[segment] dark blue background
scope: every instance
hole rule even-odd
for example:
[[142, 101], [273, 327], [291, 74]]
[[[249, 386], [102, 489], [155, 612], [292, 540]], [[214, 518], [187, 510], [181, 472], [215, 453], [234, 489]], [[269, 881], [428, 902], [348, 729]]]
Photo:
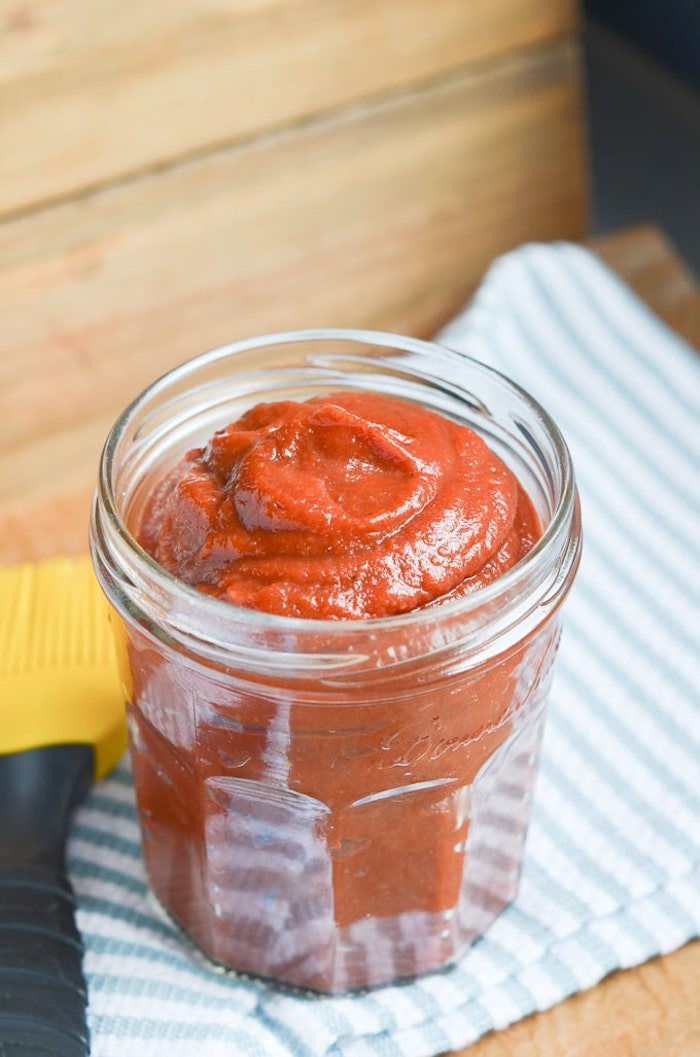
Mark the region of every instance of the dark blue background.
[[700, 277], [700, 0], [584, 0], [584, 50], [592, 193], [591, 210], [592, 230], [601, 233], [638, 223], [654, 222], [662, 226], [693, 271]]

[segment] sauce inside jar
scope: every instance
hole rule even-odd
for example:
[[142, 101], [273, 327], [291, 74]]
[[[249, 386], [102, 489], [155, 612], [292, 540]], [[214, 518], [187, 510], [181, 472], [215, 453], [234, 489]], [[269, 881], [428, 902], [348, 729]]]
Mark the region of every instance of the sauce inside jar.
[[[324, 993], [375, 986], [444, 965], [484, 928], [515, 894], [557, 624], [543, 626], [476, 666], [413, 664], [340, 677], [259, 677], [202, 664], [132, 628], [129, 643], [132, 751], [149, 881], [158, 899], [209, 956], [229, 967]], [[279, 616], [354, 622], [427, 610], [483, 588], [523, 559], [541, 533], [538, 517], [514, 474], [473, 430], [418, 405], [377, 393], [343, 392], [299, 402], [260, 403], [185, 457], [155, 488], [135, 534], [143, 546], [169, 572], [206, 595]]]
[[540, 532], [532, 505], [510, 470], [474, 431], [423, 407], [377, 393], [353, 392], [309, 399], [257, 405], [232, 424], [215, 434], [206, 446], [192, 451], [156, 491], [139, 532], [143, 545], [167, 570], [200, 590], [236, 604], [286, 616], [326, 619], [349, 619], [392, 616], [477, 589], [512, 567], [530, 548]]

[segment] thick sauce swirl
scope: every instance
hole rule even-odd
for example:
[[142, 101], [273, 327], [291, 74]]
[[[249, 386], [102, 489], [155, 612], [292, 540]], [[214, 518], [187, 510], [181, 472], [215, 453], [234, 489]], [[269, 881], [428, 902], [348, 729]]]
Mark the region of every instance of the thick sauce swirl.
[[141, 525], [140, 541], [156, 560], [175, 575], [204, 592], [246, 607], [286, 616], [333, 619], [391, 616], [479, 589], [511, 567], [529, 550], [539, 533], [537, 516], [514, 475], [477, 434], [461, 424], [402, 399], [369, 392], [342, 392], [298, 402], [260, 403], [211, 438], [206, 446], [191, 451], [155, 492]]

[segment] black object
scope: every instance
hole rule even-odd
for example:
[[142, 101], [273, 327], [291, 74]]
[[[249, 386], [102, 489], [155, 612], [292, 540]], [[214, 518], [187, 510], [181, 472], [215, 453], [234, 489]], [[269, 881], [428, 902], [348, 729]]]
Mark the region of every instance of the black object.
[[695, 90], [700, 90], [700, 4], [695, 0], [584, 0], [584, 11], [587, 16], [602, 24], [628, 42], [641, 48], [652, 58], [676, 76], [682, 78]]
[[87, 991], [82, 968], [83, 947], [75, 919], [75, 900], [65, 867], [65, 849], [70, 816], [93, 782], [94, 753], [90, 745], [54, 745], [0, 756], [0, 1057], [87, 1057], [90, 1048], [86, 1017]]

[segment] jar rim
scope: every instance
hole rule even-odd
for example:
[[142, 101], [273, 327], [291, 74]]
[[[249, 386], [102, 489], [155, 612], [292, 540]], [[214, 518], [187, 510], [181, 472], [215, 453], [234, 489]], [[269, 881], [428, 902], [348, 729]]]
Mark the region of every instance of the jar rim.
[[[128, 572], [145, 573], [158, 596], [196, 605], [202, 614], [208, 613], [216, 623], [244, 621], [252, 631], [299, 635], [309, 631], [330, 641], [357, 632], [363, 634], [409, 628], [440, 620], [464, 618], [514, 592], [550, 557], [557, 567], [554, 581], [550, 579], [540, 604], [554, 602], [564, 591], [578, 564], [580, 541], [573, 548], [566, 545], [572, 522], [578, 515], [578, 499], [569, 449], [554, 419], [524, 388], [496, 369], [468, 355], [440, 343], [379, 330], [331, 327], [270, 332], [219, 346], [184, 361], [156, 378], [127, 405], [109, 431], [103, 448], [93, 506], [91, 547], [96, 567], [104, 564], [104, 518], [109, 524], [110, 547], [115, 545]], [[413, 353], [466, 366], [505, 385], [538, 418], [550, 439], [560, 471], [561, 483], [556, 505], [539, 539], [522, 559], [492, 582], [464, 596], [391, 616], [338, 619], [285, 616], [242, 606], [204, 594], [166, 570], [138, 542], [123, 518], [113, 487], [116, 449], [140, 409], [176, 384], [185, 382], [189, 376], [230, 356], [262, 347], [312, 341], [353, 342]]]

